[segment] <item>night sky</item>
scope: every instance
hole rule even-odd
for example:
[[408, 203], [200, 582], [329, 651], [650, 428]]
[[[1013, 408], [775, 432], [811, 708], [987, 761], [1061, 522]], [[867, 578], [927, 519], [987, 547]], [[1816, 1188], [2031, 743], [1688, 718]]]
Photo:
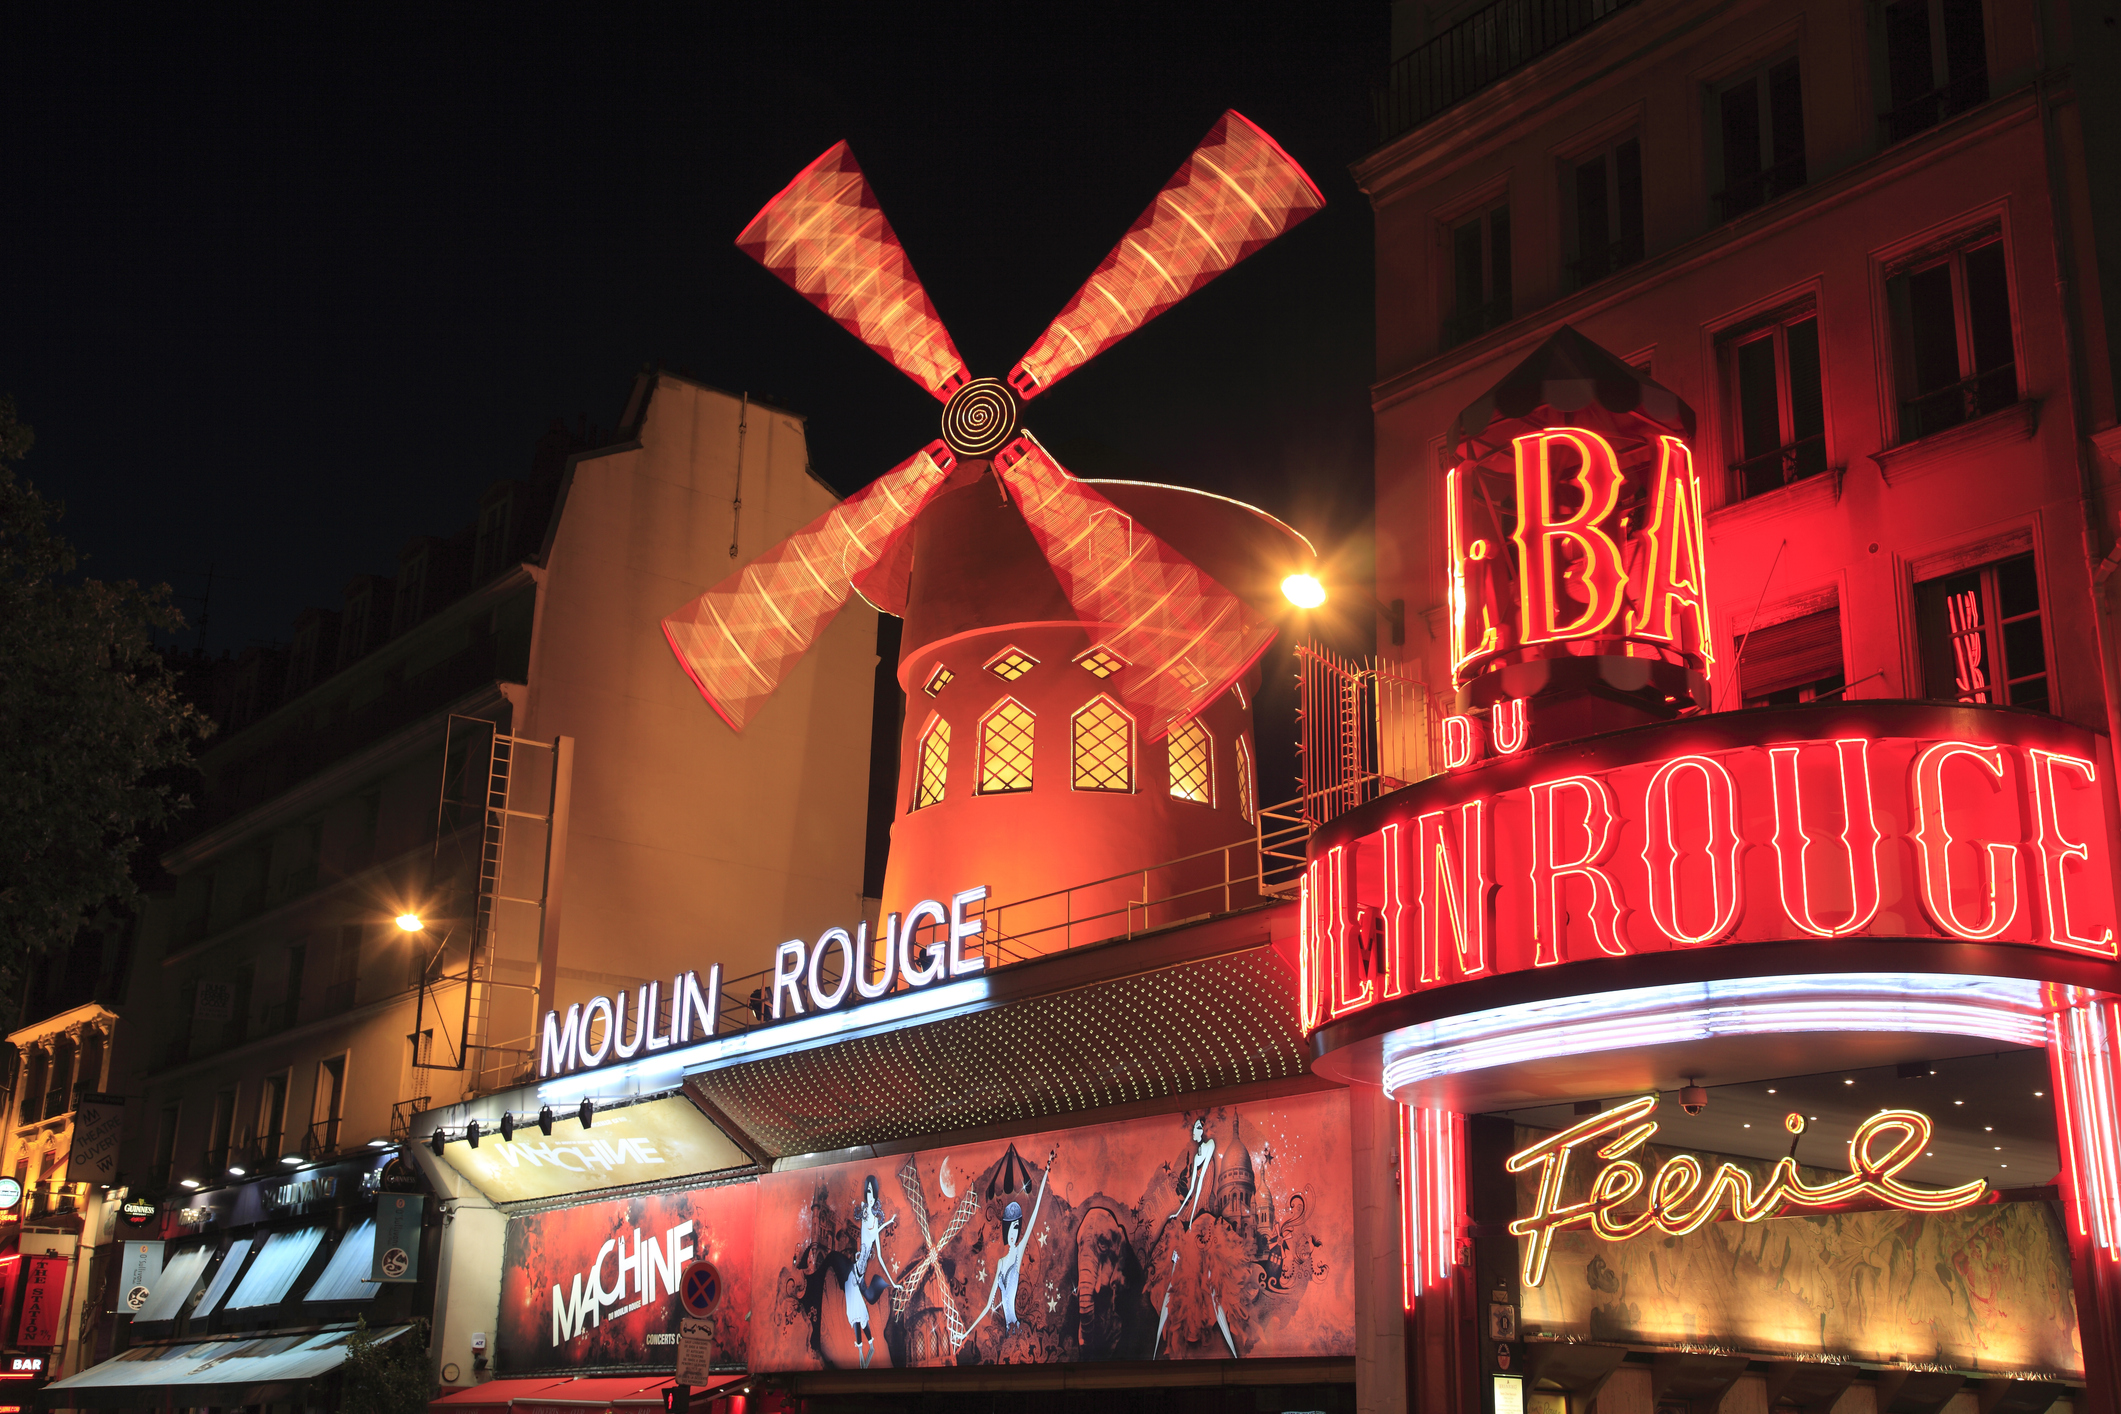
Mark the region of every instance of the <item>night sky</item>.
[[556, 418], [612, 427], [637, 370], [652, 362], [807, 413], [815, 469], [844, 491], [856, 488], [936, 436], [937, 403], [732, 246], [742, 224], [818, 152], [846, 137], [975, 375], [1005, 373], [1227, 106], [1273, 134], [1323, 187], [1329, 207], [1038, 400], [1027, 422], [1076, 473], [1174, 481], [1255, 500], [1326, 543], [1360, 542], [1370, 496], [1371, 218], [1346, 169], [1371, 146], [1370, 93], [1386, 58], [1387, 7], [1378, 0], [1279, 5], [467, 7], [291, 9], [25, 7], [12, 13], [0, 107], [7, 215], [1, 381], [39, 437], [24, 472], [69, 507], [66, 527], [96, 576], [170, 582], [195, 620], [209, 565], [217, 572], [206, 645], [215, 652], [283, 638], [305, 604], [336, 606], [351, 575], [390, 572], [405, 540], [467, 525], [486, 483], [527, 472], [534, 438]]

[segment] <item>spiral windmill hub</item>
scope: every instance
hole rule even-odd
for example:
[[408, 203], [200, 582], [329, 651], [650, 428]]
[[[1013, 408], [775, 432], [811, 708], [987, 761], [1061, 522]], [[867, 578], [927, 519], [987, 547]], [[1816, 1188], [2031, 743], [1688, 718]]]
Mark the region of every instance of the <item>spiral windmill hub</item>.
[[941, 418], [943, 441], [960, 458], [979, 458], [992, 456], [1017, 434], [1022, 404], [1004, 381], [991, 377], [972, 380], [960, 386], [947, 402]]

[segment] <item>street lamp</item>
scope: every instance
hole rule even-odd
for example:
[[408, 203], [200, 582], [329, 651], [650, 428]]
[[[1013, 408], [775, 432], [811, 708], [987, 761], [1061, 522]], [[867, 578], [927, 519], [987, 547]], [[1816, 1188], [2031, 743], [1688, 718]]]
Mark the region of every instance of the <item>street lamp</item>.
[[[1311, 574], [1301, 572], [1288, 575], [1281, 583], [1282, 594], [1296, 607], [1308, 610], [1320, 607], [1326, 602], [1327, 592], [1321, 581]], [[1366, 591], [1350, 587], [1340, 591], [1369, 605], [1391, 625], [1391, 640], [1394, 645], [1403, 645], [1405, 641], [1405, 601], [1397, 598], [1385, 604]]]
[[417, 913], [407, 912], [396, 917], [395, 923], [403, 932], [414, 933], [424, 931], [425, 923]]

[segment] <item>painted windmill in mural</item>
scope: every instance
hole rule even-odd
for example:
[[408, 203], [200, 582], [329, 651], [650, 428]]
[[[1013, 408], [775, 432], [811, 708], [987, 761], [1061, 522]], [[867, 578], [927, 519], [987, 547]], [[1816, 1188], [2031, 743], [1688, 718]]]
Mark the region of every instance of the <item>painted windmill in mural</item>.
[[1115, 688], [1153, 741], [1229, 686], [1265, 649], [1273, 631], [1251, 608], [1102, 494], [1062, 467], [1019, 422], [1023, 405], [1322, 206], [1322, 197], [1303, 170], [1261, 129], [1231, 110], [1216, 125], [1006, 378], [972, 378], [846, 143], [837, 144], [803, 171], [749, 223], [737, 244], [943, 403], [942, 437], [664, 620], [665, 635], [704, 697], [733, 729], [742, 730], [852, 594], [903, 617], [912, 561], [909, 529], [945, 483], [991, 465], [1083, 622], [1104, 625], [1103, 641], [1133, 668]]

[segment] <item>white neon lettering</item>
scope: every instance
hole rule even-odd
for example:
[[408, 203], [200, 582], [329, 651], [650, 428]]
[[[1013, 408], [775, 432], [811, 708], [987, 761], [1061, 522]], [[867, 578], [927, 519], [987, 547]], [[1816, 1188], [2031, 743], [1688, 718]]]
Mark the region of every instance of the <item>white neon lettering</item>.
[[805, 1013], [799, 987], [804, 970], [805, 944], [801, 939], [791, 939], [780, 944], [776, 952], [771, 991], [771, 1015], [775, 1021], [789, 1015], [799, 1016]]
[[869, 939], [869, 926], [865, 919], [859, 926], [856, 935], [856, 955], [859, 960], [855, 985], [857, 995], [865, 1001], [880, 998], [891, 990], [895, 973], [896, 935], [900, 915], [893, 912], [884, 923], [879, 936], [880, 947], [872, 950]]
[[[580, 1064], [583, 1068], [592, 1068], [602, 1063], [611, 1052], [614, 1039], [613, 1008], [611, 1000], [603, 996], [595, 996], [583, 1007], [578, 1035], [578, 1053]], [[603, 1025], [600, 1039], [593, 1051], [588, 1041], [592, 1030], [592, 1018], [600, 1007], [603, 1013]]]
[[951, 903], [949, 922], [949, 942], [947, 951], [948, 975], [953, 979], [986, 969], [986, 958], [983, 949], [968, 957], [961, 947], [965, 941], [983, 938], [984, 915], [968, 920], [964, 913], [968, 905], [985, 901], [989, 895], [989, 886], [982, 885], [953, 895]]
[[653, 1052], [669, 1048], [673, 1042], [677, 996], [675, 989], [672, 994], [673, 1012], [669, 1028], [665, 1028], [661, 1015], [661, 987], [659, 981], [650, 981], [643, 990], [643, 1024], [645, 1028], [645, 1050]]
[[[819, 1011], [831, 1010], [839, 1006], [848, 996], [857, 971], [858, 957], [851, 937], [842, 927], [827, 928], [810, 952], [807, 970], [807, 985], [812, 1004]], [[836, 941], [842, 952], [842, 969], [835, 987], [828, 992], [823, 987], [821, 981], [822, 966], [829, 947]]]
[[928, 920], [947, 928], [950, 917], [941, 903], [930, 898], [915, 904], [907, 913], [901, 925], [898, 940], [898, 964], [901, 977], [908, 988], [920, 988], [944, 976], [946, 964], [943, 954], [948, 939], [940, 939], [919, 949], [930, 958], [928, 965], [917, 968], [913, 962], [914, 944], [921, 922]]
[[563, 1024], [557, 1012], [550, 1010], [545, 1015], [540, 1051], [540, 1079], [575, 1069], [578, 1060], [581, 1007], [577, 1004], [569, 1006]]
[[630, 1059], [642, 1050], [649, 1024], [645, 1009], [647, 989], [644, 985], [634, 1006], [635, 1020], [632, 1041], [627, 1041], [625, 1024], [629, 993], [622, 989], [616, 993], [613, 1004], [612, 1047], [614, 1055], [621, 1059]]

